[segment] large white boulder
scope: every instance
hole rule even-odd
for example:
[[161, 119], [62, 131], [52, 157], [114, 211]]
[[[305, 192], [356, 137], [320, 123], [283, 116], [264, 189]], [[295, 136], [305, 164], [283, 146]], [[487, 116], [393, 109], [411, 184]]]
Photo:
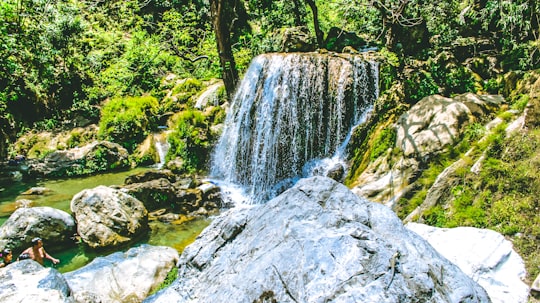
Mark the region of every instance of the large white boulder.
[[422, 238], [405, 228], [395, 214], [387, 207], [357, 197], [343, 185], [329, 178], [314, 177], [301, 180], [292, 188], [265, 204], [246, 208], [235, 208], [219, 216], [203, 232], [196, 241], [185, 249], [179, 261], [179, 278], [169, 287], [148, 298], [145, 302], [341, 302], [490, 302], [485, 290], [462, 272], [459, 268], [440, 255]]
[[67, 303], [71, 303], [75, 302], [70, 290], [69, 286], [63, 276], [56, 270], [52, 268], [46, 268], [34, 261], [29, 259], [12, 263], [4, 268], [0, 268], [0, 302], [38, 303], [44, 302]]
[[140, 302], [145, 298], [163, 282], [169, 272], [177, 264], [179, 256], [177, 251], [169, 247], [143, 245], [124, 252], [117, 252], [105, 257], [98, 257], [89, 264], [77, 270], [64, 274], [67, 281], [77, 302], [97, 302], [120, 303], [128, 302], [132, 303]]
[[48, 207], [29, 207], [31, 208], [22, 207], [14, 211], [9, 218], [0, 228], [0, 248], [7, 247], [13, 249], [16, 255], [31, 245], [31, 241], [34, 237], [38, 237], [42, 238], [48, 251], [55, 250], [74, 245], [74, 243], [71, 239], [76, 229], [74, 220], [72, 216], [64, 211]]
[[488, 293], [493, 303], [526, 303], [530, 289], [523, 281], [526, 275], [524, 263], [521, 257], [513, 250], [512, 243], [504, 238], [501, 234], [491, 230], [468, 227], [448, 228], [438, 228], [416, 223], [409, 223], [405, 226], [410, 230], [415, 232], [425, 239], [442, 255], [457, 265], [466, 274], [481, 285]]
[[77, 222], [77, 230], [82, 240], [91, 247], [95, 248], [112, 247], [124, 245], [133, 241], [144, 232], [148, 231], [148, 213], [143, 203], [137, 199], [119, 190], [104, 186], [99, 186], [95, 188], [84, 190], [73, 197], [70, 206], [72, 212]]

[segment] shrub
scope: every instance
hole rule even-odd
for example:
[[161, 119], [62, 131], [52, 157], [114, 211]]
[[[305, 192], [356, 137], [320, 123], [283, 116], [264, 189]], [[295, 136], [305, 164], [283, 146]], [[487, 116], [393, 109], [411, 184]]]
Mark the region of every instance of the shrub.
[[212, 136], [206, 117], [200, 112], [195, 110], [188, 110], [182, 112], [174, 118], [175, 122], [174, 130], [168, 138], [170, 145], [169, 152], [167, 156], [167, 160], [177, 157], [184, 159], [184, 165], [183, 169], [189, 171], [195, 171], [204, 169], [210, 155]]
[[154, 97], [148, 96], [141, 96], [139, 97], [122, 97], [113, 99], [107, 102], [103, 107], [101, 111], [101, 117], [99, 135], [103, 139], [118, 143], [124, 147], [130, 152], [134, 150], [137, 144], [143, 141], [148, 134], [157, 127], [157, 122], [158, 101]]

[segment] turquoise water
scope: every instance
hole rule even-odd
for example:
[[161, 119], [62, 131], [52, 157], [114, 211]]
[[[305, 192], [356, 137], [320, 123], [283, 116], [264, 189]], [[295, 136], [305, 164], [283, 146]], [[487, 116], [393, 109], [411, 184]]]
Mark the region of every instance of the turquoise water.
[[[122, 185], [127, 176], [146, 170], [145, 168], [139, 168], [134, 170], [103, 174], [81, 178], [74, 178], [63, 180], [50, 180], [27, 183], [19, 182], [0, 191], [0, 224], [4, 223], [20, 204], [16, 202], [23, 199], [31, 201], [29, 206], [47, 206], [59, 209], [70, 213], [70, 203], [73, 196], [83, 190], [96, 187], [100, 185]], [[155, 245], [169, 246], [175, 248], [180, 254], [186, 246], [193, 242], [202, 230], [210, 224], [210, 219], [198, 218], [193, 219], [185, 218], [186, 220], [177, 222], [167, 223], [155, 221], [150, 221], [150, 231], [147, 237], [136, 245], [144, 243]], [[99, 253], [80, 245], [72, 249], [58, 252], [45, 246], [48, 252], [56, 258], [60, 259], [60, 264], [54, 265], [46, 262], [45, 266], [54, 267], [61, 272], [68, 272], [79, 268], [87, 264], [96, 257], [111, 253]], [[46, 195], [21, 195], [31, 187], [44, 187], [50, 190]]]

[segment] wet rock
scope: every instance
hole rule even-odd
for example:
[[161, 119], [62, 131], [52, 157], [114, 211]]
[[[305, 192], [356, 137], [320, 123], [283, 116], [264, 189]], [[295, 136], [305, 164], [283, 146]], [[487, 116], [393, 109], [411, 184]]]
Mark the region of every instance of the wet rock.
[[120, 246], [132, 242], [139, 236], [148, 230], [148, 216], [147, 211], [142, 202], [132, 196], [121, 191], [104, 186], [99, 186], [93, 189], [87, 189], [75, 195], [71, 202], [71, 210], [77, 222], [77, 230], [82, 240], [92, 248], [99, 248]]
[[185, 249], [179, 261], [179, 278], [169, 287], [148, 298], [144, 302], [228, 302], [233, 298], [237, 302], [491, 302], [484, 290], [457, 267], [439, 254], [422, 238], [406, 229], [392, 211], [386, 207], [357, 197], [344, 186], [328, 178], [314, 177], [301, 180], [292, 188], [267, 203], [246, 208], [236, 208], [223, 213], [206, 228], [194, 243]]

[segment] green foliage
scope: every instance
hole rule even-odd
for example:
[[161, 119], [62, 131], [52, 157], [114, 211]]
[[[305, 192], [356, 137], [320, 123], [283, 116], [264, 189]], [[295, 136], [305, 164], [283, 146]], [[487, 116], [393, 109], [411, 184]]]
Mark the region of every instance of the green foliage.
[[168, 137], [168, 141], [171, 146], [167, 155], [167, 161], [179, 156], [184, 162], [184, 170], [189, 171], [198, 171], [204, 169], [209, 159], [213, 137], [206, 118], [201, 112], [194, 110], [186, 110], [177, 115], [174, 119], [176, 120], [174, 130]]
[[154, 97], [148, 96], [142, 96], [140, 97], [122, 97], [113, 99], [107, 102], [102, 108], [98, 135], [103, 139], [119, 143], [129, 151], [133, 151], [138, 143], [142, 142], [149, 132], [157, 128], [156, 116], [158, 109], [158, 101]]
[[514, 101], [511, 106], [512, 109], [522, 112], [526, 109], [525, 108], [529, 102], [529, 95], [527, 94], [521, 94], [517, 96], [517, 97]]
[[372, 161], [374, 160], [383, 154], [387, 152], [387, 150], [394, 147], [396, 138], [396, 132], [394, 128], [385, 128], [380, 132], [378, 136], [373, 143], [373, 147], [371, 151], [370, 158]]
[[433, 78], [430, 73], [424, 72], [419, 72], [414, 74], [409, 78], [405, 81], [405, 93], [410, 99], [409, 103], [414, 103], [427, 96], [439, 93], [439, 88], [437, 84]]
[[178, 267], [174, 266], [172, 266], [174, 267], [170, 270], [165, 279], [158, 287], [150, 292], [150, 295], [155, 293], [167, 287], [173, 283], [178, 277]]
[[502, 81], [500, 81], [497, 79], [496, 79], [490, 78], [492, 79], [488, 79], [484, 84], [484, 90], [489, 93], [492, 94], [499, 94], [503, 88]]
[[[451, 188], [450, 195], [438, 202], [442, 203], [422, 213], [422, 218], [426, 224], [442, 227], [470, 226], [493, 229], [507, 236], [512, 237], [515, 247], [524, 258], [530, 276], [535, 277], [540, 270], [536, 267], [540, 262], [540, 256], [537, 251], [537, 240], [540, 234], [540, 219], [537, 215], [540, 206], [538, 198], [540, 194], [540, 157], [540, 130], [535, 129], [525, 133], [516, 133], [507, 139], [503, 123], [491, 134], [472, 145], [479, 149], [479, 153], [485, 152], [486, 157], [482, 163], [482, 167], [479, 174], [473, 173], [469, 170], [471, 163], [467, 163], [450, 178], [457, 178], [460, 182]], [[403, 217], [422, 201], [425, 196], [426, 187], [422, 186], [409, 200], [403, 198], [399, 205], [406, 210], [399, 215]], [[419, 179], [419, 184], [430, 184], [426, 180], [435, 180], [424, 174], [436, 165], [432, 164]], [[466, 135], [463, 140], [480, 140], [480, 135]], [[469, 132], [476, 133], [479, 127], [474, 126]]]

